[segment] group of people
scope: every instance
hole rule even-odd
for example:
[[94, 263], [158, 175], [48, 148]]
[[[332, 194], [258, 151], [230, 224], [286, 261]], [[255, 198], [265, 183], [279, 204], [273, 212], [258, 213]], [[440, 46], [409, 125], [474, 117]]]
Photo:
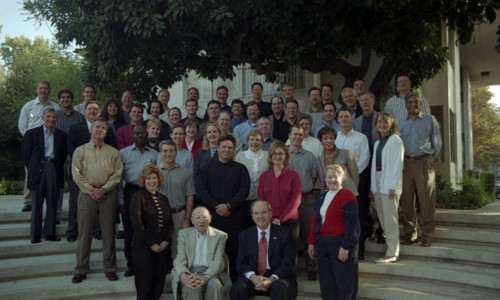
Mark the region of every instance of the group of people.
[[[103, 238], [103, 269], [108, 280], [117, 280], [115, 237], [116, 224], [122, 222], [124, 230], [124, 251], [127, 262], [126, 276], [134, 276], [138, 299], [158, 299], [163, 291], [166, 274], [171, 270], [174, 294], [187, 299], [248, 299], [253, 295], [268, 294], [273, 299], [293, 299], [297, 296], [296, 267], [298, 254], [305, 254], [308, 280], [319, 278], [322, 298], [356, 299], [357, 295], [358, 259], [364, 259], [364, 243], [374, 232], [370, 203], [373, 198], [380, 223], [379, 240], [388, 244], [386, 254], [374, 262], [387, 264], [399, 259], [398, 207], [401, 203], [404, 234], [403, 246], [418, 242], [417, 228], [422, 246], [430, 246], [434, 227], [435, 186], [434, 181], [434, 159], [442, 149], [438, 122], [429, 112], [428, 101], [412, 90], [408, 75], [399, 75], [397, 79], [398, 94], [387, 101], [384, 112], [375, 112], [375, 97], [359, 79], [352, 88], [342, 89], [342, 105], [332, 100], [333, 86], [329, 84], [308, 89], [308, 102], [295, 100], [293, 85], [282, 85], [283, 96], [275, 95], [267, 102], [262, 99], [263, 85], [257, 82], [252, 85], [253, 100], [245, 103], [237, 98], [228, 106], [229, 89], [223, 85], [216, 89], [217, 100], [210, 100], [205, 111], [198, 104], [199, 90], [190, 88], [183, 109], [168, 106], [170, 95], [167, 89], [160, 90], [157, 100], [150, 101], [145, 114], [142, 104], [134, 103], [132, 93], [125, 90], [120, 101], [110, 100], [102, 106], [95, 99], [95, 88], [89, 85], [82, 90], [86, 102], [73, 107], [74, 94], [67, 89], [58, 92], [59, 105], [49, 100], [50, 86], [46, 81], [39, 82], [36, 89], [37, 98], [25, 104], [20, 113], [19, 128], [23, 136], [23, 156], [27, 172], [27, 196], [23, 211], [32, 211], [31, 243], [39, 243], [43, 233], [47, 241], [59, 241], [55, 228], [61, 208], [64, 180], [68, 179], [70, 190], [68, 224], [66, 235], [69, 242], [77, 242], [77, 266], [71, 282], [80, 284], [88, 275], [92, 238]], [[42, 212], [44, 200], [48, 209], [42, 231]]]

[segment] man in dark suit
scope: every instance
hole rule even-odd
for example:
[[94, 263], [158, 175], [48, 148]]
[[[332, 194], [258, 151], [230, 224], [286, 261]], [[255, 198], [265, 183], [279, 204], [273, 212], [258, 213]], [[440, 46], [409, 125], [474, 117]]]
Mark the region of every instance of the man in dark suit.
[[[86, 122], [78, 124], [72, 125], [69, 130], [68, 137], [68, 152], [71, 159], [76, 148], [89, 142], [90, 140], [90, 129], [91, 123], [99, 116], [100, 106], [98, 101], [90, 101], [85, 104], [85, 114]], [[68, 226], [66, 232], [67, 240], [70, 242], [74, 242], [78, 236], [77, 215], [77, 200], [80, 189], [78, 187], [74, 182], [71, 175], [69, 181], [70, 196], [69, 203]], [[108, 130], [104, 142], [107, 144], [116, 148], [116, 142], [113, 130]], [[101, 233], [97, 225], [93, 236], [100, 239]]]
[[63, 187], [64, 182], [63, 173], [63, 167], [67, 156], [66, 141], [67, 137], [65, 133], [55, 127], [58, 118], [57, 111], [53, 108], [48, 108], [44, 110], [42, 118], [43, 122], [42, 126], [28, 130], [24, 136], [22, 147], [23, 156], [28, 172], [27, 186], [31, 191], [32, 202], [31, 231], [32, 238], [31, 243], [39, 243], [42, 235], [42, 214], [44, 200], [46, 200], [47, 209], [44, 227], [44, 232], [48, 241], [60, 241], [60, 238], [56, 236], [56, 213], [59, 190]]
[[270, 223], [271, 217], [271, 207], [266, 201], [258, 200], [251, 204], [251, 212], [252, 218], [257, 225], [249, 228], [239, 234], [239, 243], [237, 261], [237, 270], [240, 276], [231, 289], [231, 299], [236, 299], [240, 300], [249, 299], [255, 295], [268, 295], [273, 300], [277, 299], [284, 300], [295, 299], [297, 294], [297, 286], [296, 277], [294, 273], [296, 247], [292, 237], [291, 231], [286, 227], [276, 225]]

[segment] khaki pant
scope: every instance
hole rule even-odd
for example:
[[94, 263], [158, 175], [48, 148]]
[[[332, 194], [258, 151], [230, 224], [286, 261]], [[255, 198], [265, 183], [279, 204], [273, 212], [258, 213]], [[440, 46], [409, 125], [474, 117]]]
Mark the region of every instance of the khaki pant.
[[104, 272], [116, 272], [115, 226], [116, 210], [116, 202], [117, 200], [115, 188], [106, 195], [106, 199], [101, 202], [97, 202], [88, 195], [80, 191], [78, 198], [78, 207], [77, 218], [79, 235], [77, 249], [77, 266], [75, 269], [77, 274], [87, 274], [89, 271], [89, 263], [94, 227], [97, 216], [99, 214], [99, 221], [101, 226], [103, 251], [103, 266]]
[[[418, 160], [413, 160], [405, 158], [404, 162], [403, 179], [403, 189], [401, 197], [402, 220], [404, 233], [404, 238], [417, 238], [417, 227], [420, 229], [423, 239], [431, 240], [434, 234], [435, 222], [435, 205], [436, 201], [435, 180], [435, 172], [433, 159], [431, 155]], [[416, 206], [418, 200], [419, 213], [417, 217]]]

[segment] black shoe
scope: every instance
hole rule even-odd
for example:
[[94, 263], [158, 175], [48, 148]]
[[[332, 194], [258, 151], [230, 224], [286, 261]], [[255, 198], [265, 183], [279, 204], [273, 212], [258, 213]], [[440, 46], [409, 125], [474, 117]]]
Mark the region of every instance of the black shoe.
[[364, 253], [359, 253], [358, 258], [358, 260], [365, 260], [365, 256]]
[[40, 243], [41, 239], [41, 237], [39, 236], [34, 236], [32, 240], [31, 241], [32, 244], [39, 243]]
[[67, 237], [67, 241], [72, 243], [73, 242], [77, 241], [76, 240], [76, 237], [72, 236], [68, 236], [70, 237]]
[[102, 236], [99, 232], [99, 234], [95, 234], [93, 235], [95, 239], [100, 240], [102, 240]]
[[124, 239], [125, 233], [124, 235], [124, 231], [120, 230], [122, 231], [118, 231], [116, 234], [116, 239]]
[[54, 235], [49, 235], [45, 237], [46, 241], [52, 241], [56, 242], [60, 241], [60, 238], [58, 236]]
[[58, 220], [56, 220], [55, 224], [58, 225], [62, 223]]
[[22, 212], [31, 212], [32, 209], [30, 204], [25, 205], [22, 209]]
[[130, 269], [127, 269], [127, 270], [124, 274], [125, 277], [129, 277], [134, 276], [135, 273], [134, 270]]
[[311, 281], [316, 281], [317, 279], [317, 272], [315, 271], [309, 271], [308, 274], [308, 280]]

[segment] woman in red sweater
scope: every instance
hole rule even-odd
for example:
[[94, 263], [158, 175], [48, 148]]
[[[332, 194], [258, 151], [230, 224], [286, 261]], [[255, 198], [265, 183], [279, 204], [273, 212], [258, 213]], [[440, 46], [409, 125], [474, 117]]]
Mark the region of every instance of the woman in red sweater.
[[360, 232], [360, 226], [358, 218], [358, 207], [356, 199], [352, 192], [342, 187], [342, 183], [344, 176], [343, 168], [339, 165], [327, 165], [324, 172], [325, 180], [328, 190], [318, 197], [314, 206], [313, 217], [309, 237], [308, 255], [313, 259], [316, 251], [318, 258], [318, 266], [320, 287], [322, 299], [357, 299], [358, 281], [358, 244]]
[[298, 210], [301, 200], [301, 185], [298, 173], [288, 168], [289, 161], [291, 156], [289, 149], [283, 142], [277, 141], [272, 144], [268, 151], [268, 163], [272, 168], [264, 173], [260, 176], [258, 187], [258, 199], [264, 200], [268, 202], [272, 209], [272, 215], [271, 222], [277, 225], [281, 225], [289, 227], [292, 231], [294, 240], [298, 241], [300, 231], [299, 226], [299, 215]]

